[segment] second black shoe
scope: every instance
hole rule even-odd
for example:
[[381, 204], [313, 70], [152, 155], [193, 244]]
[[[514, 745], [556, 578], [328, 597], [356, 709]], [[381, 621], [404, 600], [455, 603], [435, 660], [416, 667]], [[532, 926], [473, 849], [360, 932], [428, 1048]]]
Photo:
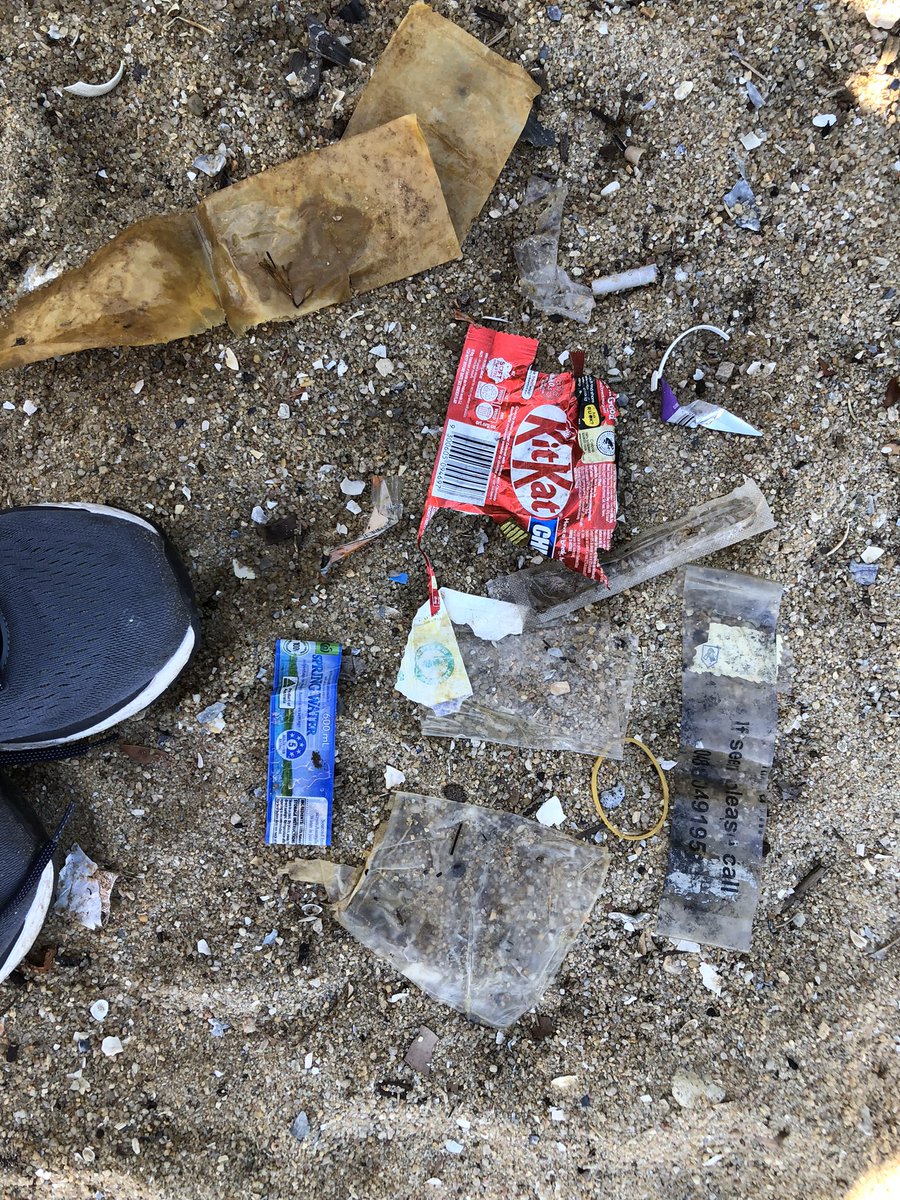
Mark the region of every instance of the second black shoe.
[[4, 981], [32, 946], [42, 926], [52, 900], [56, 876], [53, 857], [62, 829], [71, 811], [70, 807], [53, 837], [48, 837], [39, 820], [16, 792], [0, 777], [0, 982]]
[[56, 747], [95, 735], [144, 709], [170, 685], [186, 665], [199, 639], [199, 619], [187, 572], [172, 547], [156, 527], [137, 515], [103, 505], [51, 505], [15, 508], [0, 512], [0, 753], [22, 753]]

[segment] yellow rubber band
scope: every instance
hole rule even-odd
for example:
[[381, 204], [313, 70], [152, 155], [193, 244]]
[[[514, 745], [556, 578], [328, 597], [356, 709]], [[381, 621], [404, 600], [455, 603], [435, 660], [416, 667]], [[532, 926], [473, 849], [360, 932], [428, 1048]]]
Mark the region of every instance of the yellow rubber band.
[[598, 793], [597, 780], [600, 769], [606, 760], [606, 752], [598, 757], [593, 766], [591, 777], [591, 789], [594, 805], [604, 825], [616, 836], [626, 841], [637, 841], [651, 838], [661, 831], [667, 816], [669, 804], [669, 790], [665, 775], [658, 761], [649, 748], [636, 738], [628, 737], [623, 739], [623, 744], [633, 744], [641, 750], [653, 766], [658, 776], [662, 792], [662, 803], [660, 815], [654, 826], [646, 831], [631, 833], [622, 831], [611, 822], [602, 805]]

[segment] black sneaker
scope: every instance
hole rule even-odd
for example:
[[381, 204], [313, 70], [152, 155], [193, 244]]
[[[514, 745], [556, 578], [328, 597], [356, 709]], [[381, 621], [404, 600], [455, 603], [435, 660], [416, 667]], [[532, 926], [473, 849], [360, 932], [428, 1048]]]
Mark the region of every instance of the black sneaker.
[[71, 811], [70, 807], [53, 837], [48, 836], [36, 816], [4, 780], [0, 777], [0, 982], [6, 979], [32, 946], [42, 926], [53, 897], [56, 874], [52, 859], [63, 827]]
[[159, 529], [137, 515], [104, 506], [55, 504], [16, 508], [0, 512], [0, 754], [22, 755], [88, 738], [143, 710], [167, 688], [185, 667], [199, 639], [199, 619], [186, 569]]

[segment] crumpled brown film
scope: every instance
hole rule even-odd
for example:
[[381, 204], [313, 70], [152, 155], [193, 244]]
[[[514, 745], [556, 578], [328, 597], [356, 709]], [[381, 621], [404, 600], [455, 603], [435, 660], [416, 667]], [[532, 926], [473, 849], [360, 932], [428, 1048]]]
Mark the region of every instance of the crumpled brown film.
[[413, 4], [380, 59], [358, 102], [344, 136], [345, 141], [406, 113], [416, 113], [428, 143], [456, 231], [461, 243], [488, 198], [524, 126], [539, 87], [522, 67], [505, 59], [453, 23], [434, 12], [427, 3]]
[[125, 230], [78, 268], [66, 273], [27, 296], [0, 322], [0, 370], [82, 349], [160, 343], [196, 334], [227, 320], [236, 333], [268, 320], [288, 320], [457, 258], [460, 251], [435, 168], [415, 116], [404, 115], [362, 136], [301, 156], [211, 195], [193, 211], [142, 220]]

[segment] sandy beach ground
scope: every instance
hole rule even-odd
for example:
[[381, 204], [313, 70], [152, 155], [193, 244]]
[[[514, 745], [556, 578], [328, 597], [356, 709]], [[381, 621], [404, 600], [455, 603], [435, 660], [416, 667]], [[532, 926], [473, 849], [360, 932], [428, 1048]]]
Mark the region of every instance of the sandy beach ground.
[[[559, 22], [541, 4], [494, 1], [510, 23], [496, 51], [546, 73], [542, 119], [568, 147], [515, 150], [459, 262], [290, 324], [130, 350], [89, 352], [2, 376], [0, 504], [90, 500], [132, 508], [164, 524], [191, 567], [206, 638], [189, 670], [155, 707], [122, 727], [122, 741], [162, 751], [143, 766], [112, 745], [83, 760], [18, 771], [15, 777], [49, 825], [77, 799], [67, 839], [119, 874], [108, 924], [96, 934], [51, 917], [29, 961], [0, 991], [0, 1189], [5, 1197], [124, 1200], [439, 1197], [835, 1198], [888, 1196], [860, 1180], [898, 1156], [898, 976], [900, 921], [897, 809], [897, 459], [881, 451], [897, 438], [897, 409], [884, 404], [888, 380], [898, 372], [900, 138], [897, 39], [870, 26], [857, 3], [563, 3]], [[536, 1041], [533, 1013], [499, 1036], [435, 1004], [322, 914], [320, 927], [302, 909], [322, 896], [278, 874], [295, 852], [263, 846], [268, 691], [276, 637], [339, 639], [360, 669], [342, 688], [332, 860], [359, 864], [385, 809], [384, 766], [402, 769], [410, 789], [437, 795], [454, 782], [474, 801], [522, 814], [556, 794], [573, 835], [594, 828], [585, 757], [423, 740], [414, 708], [392, 689], [401, 650], [426, 586], [414, 539], [465, 327], [451, 316], [457, 307], [541, 338], [541, 366], [580, 346], [623, 399], [619, 430], [621, 539], [754, 477], [772, 505], [778, 528], [711, 561], [783, 584], [782, 631], [796, 661], [792, 692], [782, 697], [760, 906], [750, 953], [678, 953], [639, 916], [628, 926], [609, 913], [655, 914], [665, 871], [667, 832], [642, 846], [613, 843], [605, 892], [537, 1011], [555, 1021], [555, 1036]], [[194, 157], [225, 145], [232, 180], [336, 139], [405, 5], [373, 2], [367, 24], [330, 23], [366, 65], [327, 69], [318, 101], [298, 102], [283, 82], [291, 51], [306, 42], [300, 5], [239, 0], [42, 5], [13, 0], [0, 13], [0, 298], [10, 303], [29, 267], [73, 267], [130, 221], [191, 205], [222, 181], [189, 174]], [[530, 221], [516, 206], [532, 173], [570, 184], [560, 261], [584, 279], [656, 260], [659, 284], [600, 301], [588, 328], [541, 318], [519, 294], [511, 246]], [[678, 750], [682, 602], [669, 575], [580, 615], [632, 630], [641, 647], [631, 730], [666, 759]], [[669, 377], [691, 396], [694, 370], [736, 364], [730, 381], [707, 392], [765, 432], [754, 440], [663, 426], [648, 380], [670, 338], [698, 321], [728, 328], [733, 340], [687, 342]], [[449, 513], [434, 523], [428, 546], [443, 584], [472, 592], [516, 565], [516, 552], [489, 522]], [[322, 579], [320, 553], [366, 523], [347, 509], [340, 481], [402, 472], [407, 515], [399, 528]], [[600, 153], [608, 138], [592, 107], [616, 108], [621, 88], [632, 89], [633, 139], [648, 148], [638, 174]], [[739, 177], [738, 155], [758, 200], [760, 232], [739, 228], [722, 202]], [[271, 518], [296, 515], [300, 536], [275, 546], [260, 538], [250, 511], [272, 501]], [[106, 79], [125, 58], [125, 78], [107, 98], [82, 101], [54, 90], [77, 79]], [[430, 1077], [417, 1076], [402, 1060], [421, 1024], [439, 1035]], [[626, 811], [652, 816], [644, 769], [628, 760]], [[671, 1091], [678, 1072], [694, 1073], [716, 1096], [682, 1108]], [[437, 7], [485, 40], [499, 31], [464, 2]], [[849, 570], [869, 544], [882, 550], [875, 585], [861, 587]], [[828, 869], [784, 920], [776, 919], [786, 896], [819, 863]], [[198, 712], [225, 701], [221, 733], [197, 724]], [[720, 972], [720, 995], [703, 985], [701, 961]], [[98, 997], [110, 1003], [102, 1027], [88, 1011]], [[119, 1036], [123, 1053], [104, 1057], [102, 1037]], [[385, 345], [393, 372], [376, 371], [376, 346]], [[310, 1123], [302, 1142], [290, 1130], [300, 1111]], [[748, 79], [767, 100], [757, 111], [747, 98]], [[257, 577], [237, 579], [234, 559]]]

